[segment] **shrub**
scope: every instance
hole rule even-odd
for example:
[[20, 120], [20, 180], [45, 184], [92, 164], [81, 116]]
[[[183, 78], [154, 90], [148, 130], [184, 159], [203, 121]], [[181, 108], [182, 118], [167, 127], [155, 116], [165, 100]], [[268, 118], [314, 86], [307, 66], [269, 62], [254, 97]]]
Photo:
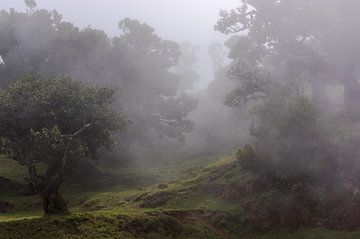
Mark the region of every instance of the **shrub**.
[[255, 142], [254, 146], [246, 146], [242, 149], [238, 151], [237, 156], [241, 166], [245, 169], [264, 176], [269, 176], [275, 180], [281, 182], [282, 186], [290, 187], [294, 184], [325, 179], [329, 182], [329, 177], [333, 176], [336, 169], [335, 148], [330, 139], [327, 129], [323, 126], [319, 120], [321, 115], [311, 101], [304, 96], [286, 97], [280, 95], [270, 96], [265, 103], [258, 107], [255, 111], [256, 122], [252, 128], [252, 133], [255, 138]]

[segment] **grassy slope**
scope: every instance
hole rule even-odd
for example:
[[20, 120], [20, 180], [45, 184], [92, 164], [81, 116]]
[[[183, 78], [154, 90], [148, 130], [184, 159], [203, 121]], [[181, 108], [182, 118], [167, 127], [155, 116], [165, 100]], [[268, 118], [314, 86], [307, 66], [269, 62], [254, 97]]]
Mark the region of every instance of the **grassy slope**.
[[[73, 215], [60, 217], [48, 218], [41, 217], [40, 200], [36, 197], [2, 196], [0, 199], [12, 202], [15, 206], [8, 214], [0, 214], [0, 238], [8, 239], [25, 238], [146, 238], [211, 238], [256, 238], [261, 239], [310, 238], [339, 238], [360, 238], [360, 233], [354, 232], [331, 232], [323, 230], [316, 230], [292, 232], [281, 232], [265, 235], [249, 235], [239, 230], [224, 229], [226, 224], [230, 224], [227, 215], [233, 215], [234, 223], [241, 218], [241, 209], [239, 203], [226, 201], [210, 194], [204, 193], [207, 186], [221, 187], [240, 179], [236, 175], [237, 171], [233, 166], [234, 160], [230, 155], [220, 159], [216, 158], [205, 158], [189, 161], [185, 160], [172, 162], [155, 168], [148, 165], [139, 165], [134, 169], [127, 168], [126, 172], [127, 178], [135, 174], [137, 178], [142, 173], [138, 168], [145, 167], [146, 171], [145, 178], [151, 176], [159, 179], [159, 183], [163, 182], [167, 183], [144, 188], [140, 186], [129, 188], [124, 185], [96, 191], [73, 192], [79, 188], [68, 188], [64, 191], [65, 197], [69, 202]], [[5, 160], [7, 167], [0, 170], [0, 175], [20, 182], [24, 174], [24, 170], [13, 162]]]
[[23, 182], [25, 177], [26, 177], [26, 168], [19, 165], [16, 161], [10, 160], [7, 159], [0, 155], [0, 166], [1, 164], [0, 171], [0, 176], [7, 178], [15, 182], [21, 183]]

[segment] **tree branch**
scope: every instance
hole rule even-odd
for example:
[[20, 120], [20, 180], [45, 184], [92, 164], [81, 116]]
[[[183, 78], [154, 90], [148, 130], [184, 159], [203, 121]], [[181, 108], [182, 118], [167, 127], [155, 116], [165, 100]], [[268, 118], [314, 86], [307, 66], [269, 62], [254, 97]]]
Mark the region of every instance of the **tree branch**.
[[64, 153], [61, 162], [61, 166], [59, 170], [55, 175], [50, 178], [48, 183], [47, 185], [46, 192], [49, 193], [56, 192], [58, 189], [63, 180], [63, 177], [68, 158], [68, 155], [70, 150], [70, 146], [74, 138], [75, 138], [80, 135], [83, 131], [90, 127], [92, 125], [89, 123], [87, 124], [86, 124], [80, 129], [74, 133], [67, 136]]
[[79, 135], [85, 130], [91, 126], [91, 124], [89, 123], [87, 124], [86, 124], [80, 129], [74, 133], [69, 135], [68, 136], [69, 139], [71, 140]]

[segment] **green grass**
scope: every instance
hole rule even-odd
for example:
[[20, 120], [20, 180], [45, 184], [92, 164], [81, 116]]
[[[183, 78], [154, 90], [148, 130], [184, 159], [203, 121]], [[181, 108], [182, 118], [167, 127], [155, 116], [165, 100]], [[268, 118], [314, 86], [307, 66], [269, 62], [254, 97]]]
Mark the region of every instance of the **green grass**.
[[[153, 166], [144, 164], [140, 166], [131, 166], [125, 169], [117, 170], [109, 168], [102, 168], [102, 172], [107, 172], [115, 176], [121, 175], [125, 178], [157, 178], [156, 183], [148, 187], [144, 187], [142, 183], [114, 185], [93, 190], [76, 185], [64, 185], [62, 191], [64, 198], [68, 201], [72, 216], [42, 217], [41, 202], [37, 196], [25, 197], [10, 195], [1, 195], [1, 199], [12, 203], [16, 206], [6, 214], [0, 214], [0, 239], [35, 239], [40, 238], [55, 239], [130, 238], [142, 239], [153, 238], [196, 239], [200, 238], [219, 239], [318, 239], [351, 239], [360, 238], [360, 232], [337, 232], [318, 229], [290, 232], [286, 231], [263, 234], [250, 234], [237, 226], [238, 220], [242, 220], [243, 210], [241, 206], [241, 201], [228, 201], [206, 191], [206, 187], [221, 187], [231, 183], [236, 183], [244, 178], [235, 166], [236, 162], [232, 155], [217, 157], [205, 157], [188, 160], [179, 160], [166, 163], [162, 162]], [[5, 166], [0, 168], [0, 176], [6, 177], [17, 182], [26, 175], [26, 170], [15, 162], [7, 159], [0, 159]], [[162, 195], [168, 196], [163, 204], [153, 208], [145, 208], [139, 207], [146, 201], [156, 199]], [[227, 221], [223, 218], [232, 218], [233, 221]], [[228, 231], [223, 230], [224, 224]], [[159, 187], [160, 183], [166, 187]]]
[[163, 212], [154, 211], [150, 212], [123, 212], [117, 214], [113, 212], [79, 213], [69, 216], [46, 218], [37, 218], [0, 223], [0, 239], [10, 239], [43, 238], [52, 239], [73, 238], [77, 239], [106, 238], [155, 238], [177, 238], [182, 239], [189, 238], [217, 238], [212, 233], [205, 230], [206, 225], [199, 224], [195, 225], [184, 222]]
[[6, 159], [4, 156], [0, 155], [0, 166], [1, 164], [0, 171], [0, 177], [4, 177], [9, 179], [15, 182], [22, 183], [24, 182], [24, 179], [27, 175], [26, 167], [24, 166], [22, 166], [15, 161], [14, 160]]
[[184, 158], [169, 160], [157, 159], [159, 160], [140, 160], [136, 161], [131, 164], [124, 167], [119, 167], [119, 168], [107, 165], [98, 165], [101, 171], [108, 173], [131, 177], [137, 176], [141, 176], [149, 179], [153, 179], [155, 183], [170, 183], [189, 178], [195, 177], [198, 173], [202, 171], [204, 167], [212, 163], [216, 162], [222, 158], [222, 156], [202, 156], [204, 157]]
[[153, 238], [196, 239], [200, 238], [219, 239], [227, 238], [232, 239], [265, 239], [355, 239], [360, 238], [360, 232], [344, 232], [328, 231], [323, 229], [319, 229], [290, 232], [281, 232], [265, 234], [228, 233], [210, 225], [209, 223], [197, 216], [193, 218], [187, 217], [172, 216], [173, 211], [140, 209], [134, 210], [122, 210], [103, 211], [98, 211], [91, 213], [77, 213], [69, 216], [53, 217], [27, 217], [27, 219], [20, 219], [4, 222], [0, 222], [0, 239], [41, 239], [45, 238], [50, 239], [68, 239], [117, 238], [121, 239], [134, 238], [140, 239], [144, 238]]
[[272, 233], [265, 235], [249, 235], [244, 237], [244, 239], [356, 239], [360, 238], [360, 232], [346, 232], [330, 231], [323, 229], [315, 229], [313, 230], [309, 230], [294, 232], [286, 232]]

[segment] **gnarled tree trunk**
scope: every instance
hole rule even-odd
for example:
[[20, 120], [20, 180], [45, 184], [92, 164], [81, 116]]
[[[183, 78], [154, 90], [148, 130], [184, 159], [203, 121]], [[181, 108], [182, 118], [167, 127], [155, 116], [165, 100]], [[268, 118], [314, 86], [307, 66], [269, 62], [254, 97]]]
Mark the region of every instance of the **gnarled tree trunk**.
[[30, 181], [32, 190], [39, 195], [42, 201], [42, 205], [43, 209], [45, 215], [65, 215], [70, 213], [67, 207], [67, 203], [66, 202], [61, 195], [59, 191], [61, 183], [63, 182], [63, 178], [62, 174], [58, 174], [48, 179], [41, 178], [37, 176], [35, 179], [34, 175], [30, 176], [31, 180]]
[[66, 141], [64, 154], [60, 166], [59, 170], [53, 176], [49, 177], [46, 181], [45, 187], [39, 192], [39, 194], [42, 200], [42, 204], [45, 215], [62, 214], [69, 214], [69, 211], [67, 207], [67, 204], [60, 194], [59, 192], [60, 186], [63, 182], [64, 172], [66, 165], [71, 142], [72, 142], [72, 136]]
[[[39, 195], [42, 201], [42, 205], [45, 215], [50, 215], [61, 214], [59, 215], [69, 214], [69, 211], [67, 207], [67, 204], [60, 194], [59, 192], [60, 186], [63, 181], [63, 176], [67, 155], [67, 150], [62, 161], [63, 166], [59, 170], [56, 174], [51, 177], [39, 177], [37, 174], [36, 169], [30, 155], [28, 150], [23, 151], [28, 153], [23, 155], [27, 158], [27, 163], [28, 171], [30, 178], [29, 182], [33, 192]], [[24, 147], [26, 149], [29, 147]]]
[[87, 124], [76, 132], [70, 135], [66, 135], [65, 148], [64, 153], [62, 159], [60, 159], [59, 166], [54, 174], [49, 175], [45, 177], [38, 176], [32, 157], [31, 150], [28, 144], [24, 141], [23, 148], [23, 158], [27, 165], [28, 171], [30, 178], [30, 185], [35, 193], [39, 194], [42, 200], [42, 205], [45, 215], [62, 215], [70, 213], [67, 207], [67, 203], [59, 193], [60, 186], [63, 182], [65, 169], [68, 161], [69, 153], [71, 144], [74, 138], [76, 137], [87, 128], [91, 125]]
[[69, 210], [68, 210], [66, 201], [63, 198], [59, 192], [59, 187], [60, 185], [56, 186], [53, 186], [50, 188], [44, 191], [39, 193], [40, 196], [42, 200], [42, 205], [45, 215], [63, 215], [70, 214]]

